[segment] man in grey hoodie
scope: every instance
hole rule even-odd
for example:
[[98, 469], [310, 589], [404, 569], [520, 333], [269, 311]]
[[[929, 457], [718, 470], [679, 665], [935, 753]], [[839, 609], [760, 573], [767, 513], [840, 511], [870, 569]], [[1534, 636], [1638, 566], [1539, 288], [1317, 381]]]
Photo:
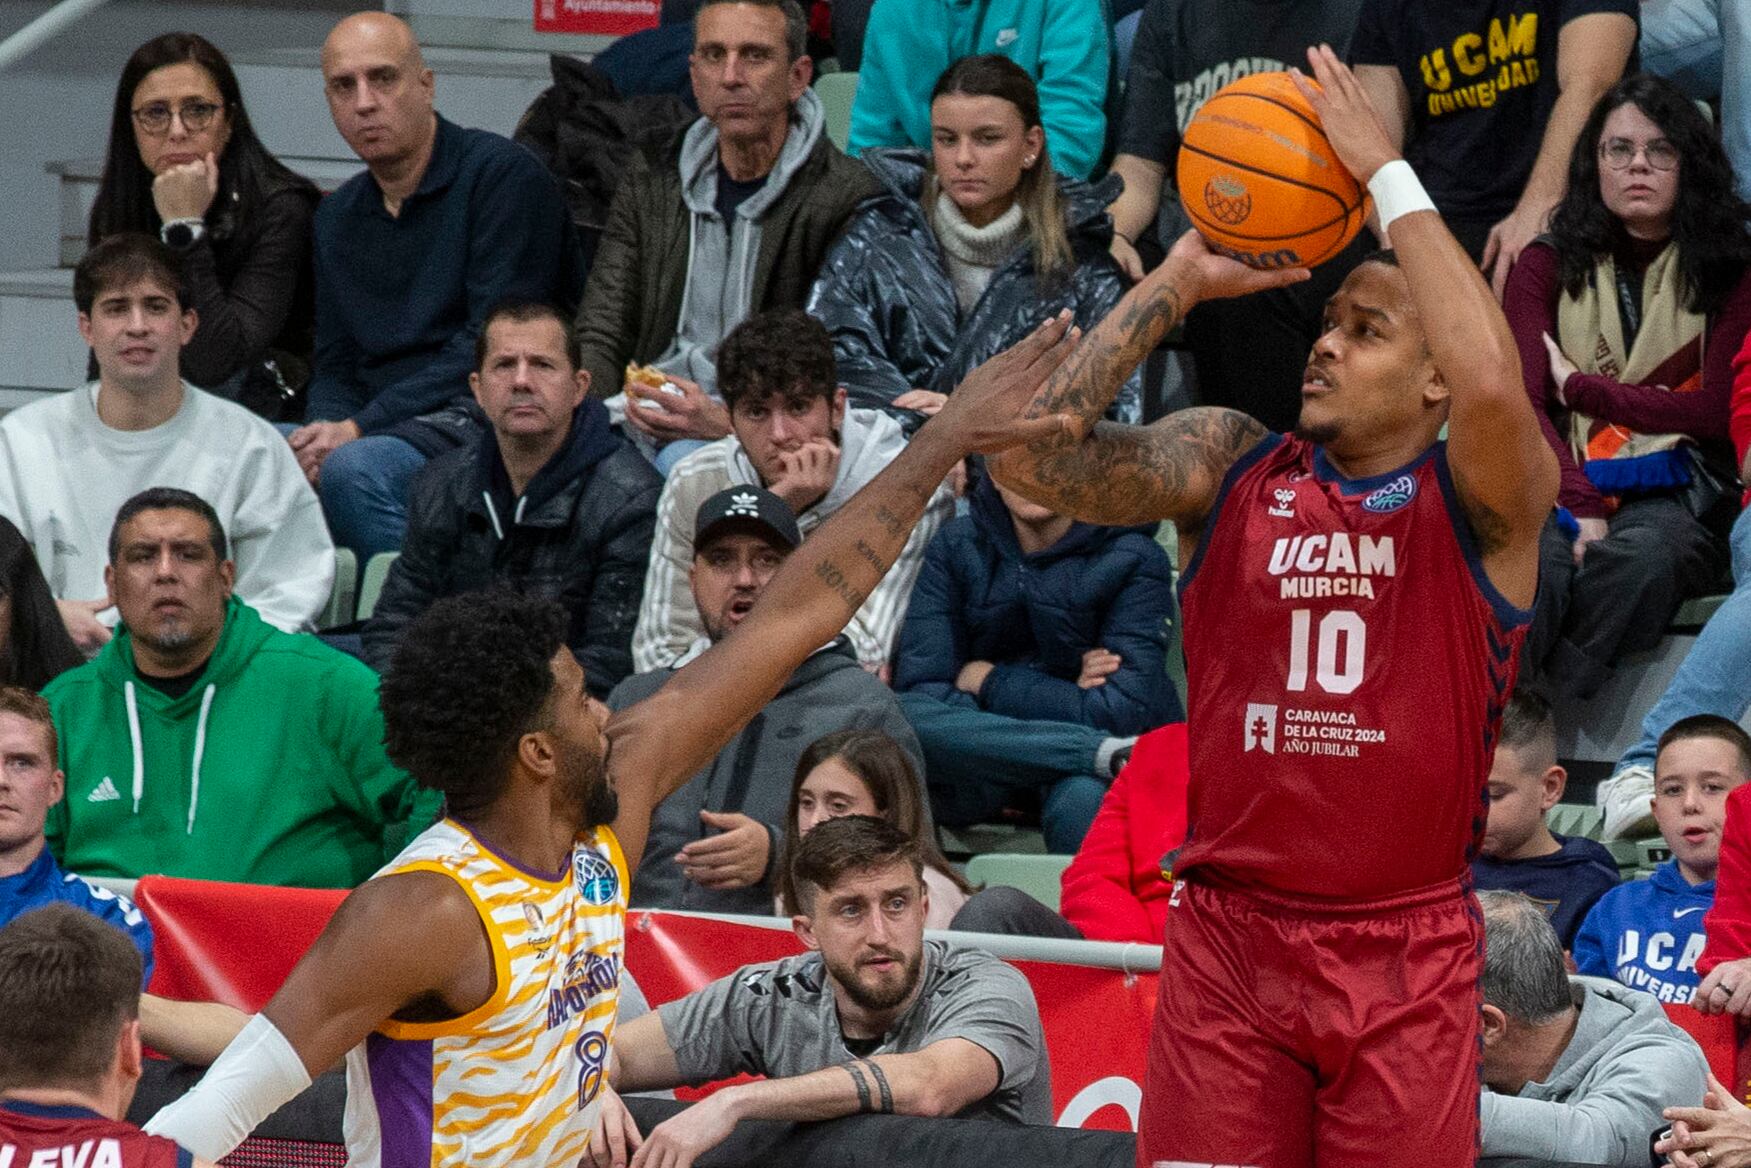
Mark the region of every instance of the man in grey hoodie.
[[1651, 1163], [1651, 1137], [1665, 1126], [1662, 1109], [1695, 1103], [1706, 1088], [1707, 1066], [1697, 1044], [1669, 1019], [1657, 999], [1609, 980], [1567, 976], [1562, 945], [1542, 908], [1518, 892], [1488, 891], [1479, 894], [1485, 933], [1482, 1018], [1484, 1091], [1481, 1104], [1482, 1155], [1642, 1168]]
[[[922, 752], [892, 692], [859, 666], [844, 637], [837, 638], [803, 661], [779, 692], [707, 766], [656, 808], [644, 857], [633, 877], [632, 904], [643, 907], [771, 914], [785, 817], [799, 759], [811, 744], [828, 733], [850, 729], [877, 729], [896, 739], [922, 774]], [[763, 588], [802, 539], [789, 506], [775, 494], [757, 487], [733, 486], [713, 494], [697, 509], [690, 585], [705, 632], [674, 668], [678, 668], [730, 633], [752, 609]], [[608, 707], [616, 711], [652, 695], [674, 674], [670, 667], [629, 677], [609, 694]]]
[[[734, 433], [705, 445], [674, 464], [660, 497], [642, 603], [633, 637], [633, 667], [640, 672], [675, 665], [705, 630], [687, 583], [695, 550], [694, 517], [707, 497], [730, 486], [761, 486], [785, 500], [805, 537], [888, 465], [907, 444], [900, 424], [882, 411], [846, 408], [846, 391], [838, 385], [832, 340], [821, 322], [798, 309], [757, 314], [734, 329], [719, 350], [720, 382]], [[845, 632], [861, 665], [884, 674], [923, 561], [924, 549], [953, 508], [952, 492], [940, 486], [895, 563], [853, 616]]]
[[[620, 183], [589, 278], [578, 320], [584, 359], [595, 393], [607, 397], [614, 416], [665, 473], [684, 454], [730, 432], [728, 413], [715, 389], [715, 350], [726, 334], [752, 311], [802, 306], [828, 247], [857, 203], [876, 189], [866, 169], [837, 150], [825, 136], [823, 107], [809, 87], [813, 64], [805, 54], [806, 23], [797, 0], [710, 0], [698, 9], [689, 71], [702, 116], [686, 130], [671, 166], [632, 170]], [[659, 387], [626, 377], [628, 364], [653, 364], [667, 379]]]

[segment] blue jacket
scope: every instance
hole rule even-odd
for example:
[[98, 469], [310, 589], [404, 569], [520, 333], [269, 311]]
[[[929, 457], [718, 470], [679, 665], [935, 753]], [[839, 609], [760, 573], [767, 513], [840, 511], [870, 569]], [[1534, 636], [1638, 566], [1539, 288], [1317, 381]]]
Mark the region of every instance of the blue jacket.
[[398, 218], [387, 214], [377, 181], [366, 171], [343, 184], [319, 204], [314, 225], [317, 302], [315, 365], [309, 391], [310, 420], [354, 420], [365, 435], [384, 432], [468, 398], [476, 333], [487, 312], [508, 298], [551, 302], [570, 312], [582, 292], [581, 258], [575, 229], [556, 182], [531, 152], [494, 133], [458, 127], [440, 117], [432, 155], [418, 189], [403, 202]]
[[[1174, 614], [1170, 561], [1147, 528], [1103, 527], [1077, 523], [1052, 548], [1023, 555], [1006, 508], [988, 479], [973, 492], [970, 514], [948, 522], [929, 545], [900, 636], [894, 678], [895, 689], [1021, 719], [1062, 721], [1091, 726], [1115, 735], [1136, 735], [1183, 716], [1166, 672], [1167, 622]], [[1120, 656], [1123, 665], [1099, 687], [1077, 687], [1083, 653], [1098, 646]], [[963, 664], [978, 659], [995, 665], [977, 697], [957, 691], [954, 682]]]
[[1577, 932], [1590, 909], [1607, 892], [1619, 885], [1619, 873], [1612, 855], [1601, 843], [1582, 837], [1554, 836], [1561, 846], [1554, 854], [1516, 861], [1503, 861], [1480, 855], [1471, 862], [1474, 884], [1478, 890], [1518, 891], [1537, 903], [1548, 915], [1565, 948], [1573, 948]]
[[1704, 919], [1714, 899], [1714, 881], [1691, 886], [1679, 872], [1675, 859], [1660, 865], [1649, 879], [1624, 884], [1605, 894], [1588, 914], [1575, 940], [1572, 953], [1579, 974], [1612, 978], [1630, 987], [1647, 992], [1667, 1003], [1688, 1004], [1700, 981], [1696, 966], [1705, 944]]
[[1109, 29], [1102, 5], [1091, 0], [880, 0], [869, 13], [850, 131], [849, 153], [877, 146], [930, 147], [930, 95], [938, 78], [954, 60], [971, 54], [997, 53], [1015, 62], [1036, 81], [1043, 126], [1054, 167], [1073, 178], [1087, 179], [1103, 151], [1106, 134], [1105, 104], [1111, 62]]
[[55, 902], [69, 903], [121, 929], [142, 953], [144, 965], [143, 986], [150, 982], [153, 970], [153, 933], [143, 913], [129, 900], [77, 876], [63, 872], [46, 845], [35, 861], [22, 872], [12, 876], [0, 877], [0, 926], [30, 911]]

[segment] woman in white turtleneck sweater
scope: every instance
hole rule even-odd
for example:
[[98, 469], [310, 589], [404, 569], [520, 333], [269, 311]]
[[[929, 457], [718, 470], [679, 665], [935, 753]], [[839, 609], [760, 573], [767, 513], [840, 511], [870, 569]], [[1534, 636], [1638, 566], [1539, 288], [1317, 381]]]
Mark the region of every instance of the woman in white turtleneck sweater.
[[[929, 155], [910, 149], [872, 150], [861, 156], [886, 190], [863, 204], [829, 254], [807, 306], [833, 333], [839, 374], [854, 405], [885, 409], [910, 426], [939, 409], [956, 383], [985, 359], [1019, 340], [1042, 321], [1068, 306], [1083, 329], [1089, 328], [1117, 303], [1125, 288], [1122, 273], [1108, 254], [1112, 225], [1106, 209], [1119, 192], [1119, 181], [1110, 178], [1097, 186], [1062, 179], [1050, 165], [1034, 82], [1014, 63], [995, 54], [961, 58], [938, 79], [931, 102], [932, 148]], [[1139, 420], [1134, 385], [1116, 403], [1111, 416], [1127, 421]]]

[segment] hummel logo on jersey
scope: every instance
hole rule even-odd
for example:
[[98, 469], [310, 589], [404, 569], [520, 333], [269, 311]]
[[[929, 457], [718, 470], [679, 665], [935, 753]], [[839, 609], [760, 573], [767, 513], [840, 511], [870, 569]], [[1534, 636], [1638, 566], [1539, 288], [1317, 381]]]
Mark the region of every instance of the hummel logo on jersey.
[[91, 790], [87, 797], [87, 802], [94, 803], [120, 800], [121, 796], [112, 779], [106, 775], [96, 787]]
[[1294, 518], [1293, 506], [1296, 496], [1296, 492], [1288, 488], [1279, 488], [1274, 491], [1275, 505], [1267, 509], [1267, 513], [1271, 516], [1285, 518]]

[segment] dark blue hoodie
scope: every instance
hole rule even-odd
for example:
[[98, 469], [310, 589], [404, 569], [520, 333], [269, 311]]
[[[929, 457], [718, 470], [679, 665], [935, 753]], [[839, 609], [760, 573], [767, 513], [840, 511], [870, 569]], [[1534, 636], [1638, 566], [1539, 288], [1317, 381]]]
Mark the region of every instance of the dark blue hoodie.
[[1619, 872], [1611, 853], [1600, 843], [1584, 838], [1555, 835], [1560, 850], [1550, 854], [1517, 861], [1503, 861], [1480, 855], [1471, 862], [1474, 884], [1478, 890], [1520, 891], [1546, 911], [1566, 950], [1574, 945], [1576, 933], [1590, 909], [1605, 893], [1619, 884]]
[[[1008, 511], [989, 479], [973, 491], [969, 513], [946, 524], [929, 546], [900, 636], [894, 676], [895, 688], [1022, 719], [1063, 721], [1092, 726], [1115, 735], [1136, 735], [1183, 716], [1165, 667], [1169, 620], [1174, 616], [1171, 563], [1148, 527], [1099, 527], [1078, 522], [1052, 547], [1030, 555], [1022, 552]], [[1119, 655], [1123, 665], [1101, 685], [1084, 690], [1076, 685], [1084, 652], [1099, 647]], [[995, 665], [977, 698], [954, 689], [961, 666], [978, 659]]]

